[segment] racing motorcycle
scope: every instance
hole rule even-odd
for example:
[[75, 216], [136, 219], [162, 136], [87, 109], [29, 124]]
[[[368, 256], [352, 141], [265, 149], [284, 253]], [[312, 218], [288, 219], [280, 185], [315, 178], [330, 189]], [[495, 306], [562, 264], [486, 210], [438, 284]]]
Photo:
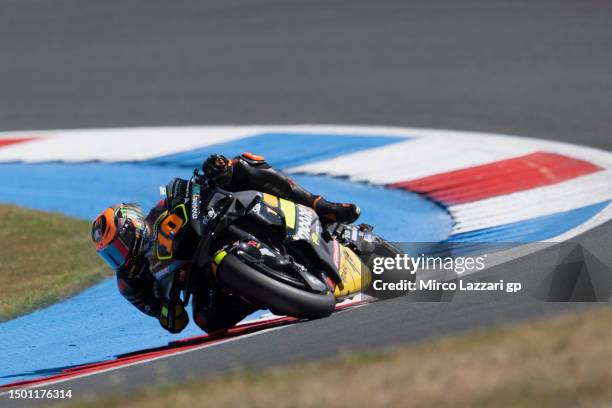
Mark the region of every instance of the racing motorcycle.
[[166, 249], [168, 253], [157, 254], [162, 259], [185, 259], [191, 257], [191, 266], [186, 283], [181, 291], [183, 302], [187, 305], [190, 295], [205, 283], [218, 285], [261, 309], [268, 309], [275, 314], [311, 319], [329, 316], [335, 309], [336, 303], [364, 291], [372, 281], [371, 265], [375, 256], [393, 256], [401, 251], [372, 232], [373, 227], [363, 224], [358, 226], [340, 223], [323, 226], [313, 209], [269, 194], [256, 191], [229, 192], [209, 183], [196, 169], [192, 178], [183, 185], [177, 187], [177, 178], [166, 187], [167, 202], [169, 206], [167, 228], [159, 231], [170, 244], [159, 246], [162, 252]]

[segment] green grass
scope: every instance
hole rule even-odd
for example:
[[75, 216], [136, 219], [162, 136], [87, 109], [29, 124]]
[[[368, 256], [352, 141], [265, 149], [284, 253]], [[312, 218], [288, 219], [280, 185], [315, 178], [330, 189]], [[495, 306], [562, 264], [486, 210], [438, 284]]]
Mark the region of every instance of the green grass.
[[[131, 396], [78, 403], [81, 407], [172, 408], [203, 406], [216, 407], [492, 407], [537, 407], [612, 406], [612, 310], [607, 308], [540, 322], [473, 333], [414, 346], [364, 354], [348, 354], [322, 362], [302, 364], [260, 372], [244, 370], [220, 378], [195, 380], [182, 384], [147, 389]], [[165, 372], [166, 379], [172, 376]]]
[[10, 205], [0, 205], [0, 252], [1, 256], [0, 269], [0, 321], [7, 320], [48, 305], [72, 295], [110, 275], [111, 271], [106, 267], [96, 254], [90, 239], [90, 222], [74, 219], [62, 215], [25, 209]]

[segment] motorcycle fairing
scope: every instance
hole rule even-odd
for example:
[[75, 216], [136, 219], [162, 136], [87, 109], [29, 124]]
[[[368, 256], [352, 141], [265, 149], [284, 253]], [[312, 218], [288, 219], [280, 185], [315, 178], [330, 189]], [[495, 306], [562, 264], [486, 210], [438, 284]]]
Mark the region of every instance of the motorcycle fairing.
[[283, 218], [281, 214], [278, 210], [273, 208], [264, 201], [261, 196], [257, 196], [249, 206], [247, 213], [257, 222], [269, 225], [275, 227], [279, 230], [282, 229], [283, 223]]
[[284, 232], [285, 234], [284, 243], [288, 248], [292, 248], [303, 253], [306, 251], [313, 257], [314, 264], [330, 274], [336, 282], [340, 282], [339, 270], [332, 257], [332, 249], [330, 241], [323, 239], [322, 234], [322, 228], [318, 216], [314, 210], [308, 207], [265, 193], [260, 193], [265, 204], [273, 210], [282, 214], [284, 221]]
[[[244, 263], [256, 269], [264, 274], [286, 283], [290, 285], [306, 289], [313, 292], [324, 292], [329, 290], [328, 286], [302, 266], [278, 253], [277, 251], [265, 244], [256, 240], [245, 239], [233, 244], [231, 247], [223, 249], [225, 253], [232, 253], [242, 259]], [[215, 256], [214, 262], [218, 265], [220, 261], [225, 255], [222, 256], [218, 262]], [[297, 280], [296, 275], [302, 278]]]
[[188, 191], [189, 185], [189, 181], [179, 178], [173, 178], [166, 186], [165, 190], [166, 192], [166, 201], [167, 209], [171, 209], [179, 204], [183, 203]]
[[341, 279], [341, 283], [337, 285], [334, 291], [334, 295], [337, 299], [346, 297], [361, 292], [370, 285], [372, 278], [371, 272], [367, 266], [362, 261], [357, 254], [347, 247], [338, 244], [339, 262], [339, 274]]

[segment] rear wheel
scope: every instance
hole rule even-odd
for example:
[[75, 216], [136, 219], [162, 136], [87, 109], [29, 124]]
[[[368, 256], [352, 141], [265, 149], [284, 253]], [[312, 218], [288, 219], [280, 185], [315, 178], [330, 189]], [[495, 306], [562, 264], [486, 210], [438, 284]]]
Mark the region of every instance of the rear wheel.
[[328, 316], [335, 310], [335, 298], [331, 292], [317, 294], [298, 289], [267, 276], [246, 264], [232, 254], [227, 254], [217, 268], [217, 276], [220, 281], [239, 294], [263, 307], [267, 307], [275, 313], [301, 318], [315, 319]]

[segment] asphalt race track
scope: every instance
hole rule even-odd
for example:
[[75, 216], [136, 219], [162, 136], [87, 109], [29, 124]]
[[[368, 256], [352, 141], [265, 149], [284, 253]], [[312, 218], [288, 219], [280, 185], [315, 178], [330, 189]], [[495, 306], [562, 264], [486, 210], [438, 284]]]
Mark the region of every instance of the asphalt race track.
[[[0, 130], [12, 130], [143, 125], [344, 123], [458, 129], [497, 132], [571, 142], [612, 150], [612, 43], [612, 3], [589, 1], [459, 1], [205, 1], [163, 2], [109, 1], [86, 4], [81, 1], [0, 0]], [[295, 325], [202, 350], [63, 383], [77, 395], [111, 395], [156, 382], [177, 381], [193, 375], [216, 375], [239, 366], [258, 368], [332, 356], [343, 350], [358, 350], [424, 340], [469, 329], [519, 321], [591, 306], [595, 304], [467, 300], [448, 303], [417, 303], [406, 297], [345, 311], [326, 319]], [[612, 265], [611, 226], [608, 222], [577, 239], [606, 265]], [[500, 265], [492, 273], [503, 275], [539, 268], [541, 261], [558, 256], [553, 252]]]

